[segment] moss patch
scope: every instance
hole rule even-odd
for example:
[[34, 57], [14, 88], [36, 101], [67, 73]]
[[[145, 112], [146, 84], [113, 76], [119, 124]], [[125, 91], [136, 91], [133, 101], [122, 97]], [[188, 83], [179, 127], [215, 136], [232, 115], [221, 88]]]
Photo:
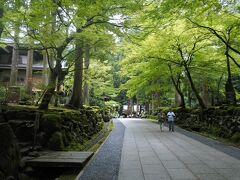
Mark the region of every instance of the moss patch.
[[63, 121], [62, 117], [58, 114], [48, 113], [50, 114], [44, 114], [42, 117], [42, 121], [40, 125], [42, 132], [43, 130], [46, 134], [46, 136], [47, 138], [51, 136], [54, 132], [62, 130], [61, 129], [61, 125]]
[[48, 148], [52, 150], [60, 151], [64, 149], [63, 137], [61, 132], [55, 132], [51, 137], [48, 142]]

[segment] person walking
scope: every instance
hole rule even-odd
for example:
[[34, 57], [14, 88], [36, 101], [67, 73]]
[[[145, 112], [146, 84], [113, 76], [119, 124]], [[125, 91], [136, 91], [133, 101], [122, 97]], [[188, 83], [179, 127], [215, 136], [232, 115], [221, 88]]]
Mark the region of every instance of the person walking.
[[158, 122], [160, 126], [160, 131], [162, 132], [163, 131], [163, 127], [165, 119], [165, 115], [163, 111], [160, 111], [158, 115]]
[[169, 127], [169, 131], [175, 132], [174, 131], [174, 119], [175, 115], [173, 111], [172, 112], [171, 108], [167, 114]]

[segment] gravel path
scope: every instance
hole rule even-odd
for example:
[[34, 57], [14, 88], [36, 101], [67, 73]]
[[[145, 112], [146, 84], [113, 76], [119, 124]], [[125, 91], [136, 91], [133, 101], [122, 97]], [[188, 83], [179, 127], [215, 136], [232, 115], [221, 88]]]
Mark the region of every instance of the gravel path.
[[123, 140], [125, 128], [123, 124], [118, 120], [114, 118], [114, 123], [115, 127], [108, 138], [94, 157], [88, 166], [85, 168], [83, 173], [79, 179], [80, 180], [116, 180], [118, 179], [118, 175], [121, 158], [122, 148], [123, 144]]

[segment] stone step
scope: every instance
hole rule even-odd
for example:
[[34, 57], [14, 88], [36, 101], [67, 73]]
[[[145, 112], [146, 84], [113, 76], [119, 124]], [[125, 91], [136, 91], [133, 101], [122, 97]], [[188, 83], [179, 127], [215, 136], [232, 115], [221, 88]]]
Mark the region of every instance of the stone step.
[[47, 152], [44, 154], [38, 157], [29, 159], [25, 162], [27, 166], [36, 167], [83, 167], [87, 162], [93, 155], [93, 152], [86, 152], [68, 151], [57, 151], [53, 152]]

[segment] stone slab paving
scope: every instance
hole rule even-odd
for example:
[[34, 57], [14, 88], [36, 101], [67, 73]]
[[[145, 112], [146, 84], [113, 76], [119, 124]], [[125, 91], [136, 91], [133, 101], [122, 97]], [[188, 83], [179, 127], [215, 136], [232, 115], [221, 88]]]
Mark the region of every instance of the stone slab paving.
[[82, 173], [80, 173], [76, 179], [83, 180], [116, 180], [118, 179], [118, 175], [120, 164], [122, 149], [124, 133], [125, 128], [122, 123], [118, 120], [114, 118], [114, 125], [115, 127], [107, 139], [96, 154], [91, 161], [84, 169]]
[[239, 149], [234, 147], [229, 148], [229, 146], [227, 146], [223, 143], [210, 139], [194, 133], [190, 132], [178, 127], [176, 127], [177, 132], [181, 132], [180, 133], [190, 137], [207, 145], [219, 150], [220, 151], [232, 156], [233, 157], [234, 157], [240, 160], [240, 156]]
[[[240, 160], [199, 141], [181, 133], [175, 132], [168, 132], [167, 127], [164, 127], [164, 131], [161, 133], [158, 125], [142, 119], [126, 118], [119, 119], [126, 126], [125, 130], [121, 161], [118, 179], [121, 180], [193, 180], [240, 180]], [[237, 149], [234, 153], [240, 153]]]

